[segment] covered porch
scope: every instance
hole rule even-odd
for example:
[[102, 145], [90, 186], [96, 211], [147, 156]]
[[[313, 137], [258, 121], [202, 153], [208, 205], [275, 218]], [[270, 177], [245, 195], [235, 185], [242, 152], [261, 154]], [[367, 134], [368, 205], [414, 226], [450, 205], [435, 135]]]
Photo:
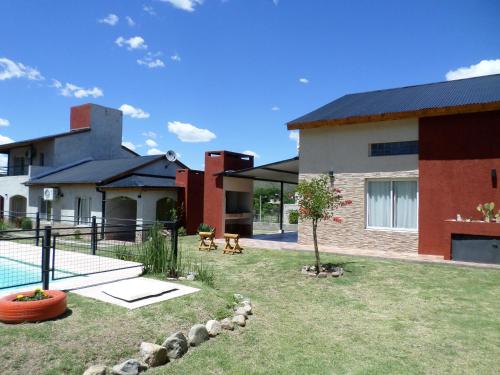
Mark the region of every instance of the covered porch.
[[[226, 204], [224, 218], [225, 227], [227, 231], [234, 226], [236, 216], [234, 211], [238, 209], [231, 201], [242, 194], [231, 191], [231, 187], [244, 187], [252, 195], [251, 204], [251, 215], [244, 215], [246, 221], [244, 225], [251, 225], [251, 230], [246, 232], [244, 236], [264, 240], [281, 241], [297, 243], [297, 224], [290, 224], [288, 218], [289, 211], [297, 208], [290, 197], [291, 192], [298, 183], [299, 171], [299, 157], [295, 157], [260, 166], [233, 171], [229, 169], [221, 174], [224, 179], [225, 192]], [[266, 214], [266, 208], [276, 213], [270, 216]], [[286, 201], [290, 201], [287, 205]]]

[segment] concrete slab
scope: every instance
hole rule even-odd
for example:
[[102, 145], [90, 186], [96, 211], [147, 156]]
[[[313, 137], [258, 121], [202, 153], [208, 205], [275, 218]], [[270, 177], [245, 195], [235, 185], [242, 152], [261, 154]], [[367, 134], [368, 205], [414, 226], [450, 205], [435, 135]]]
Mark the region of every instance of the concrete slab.
[[[168, 282], [159, 280], [140, 277], [131, 279], [118, 281], [95, 286], [72, 290], [72, 292], [82, 296], [113, 304], [129, 309], [134, 309], [152, 304], [169, 300], [186, 295], [194, 293], [199, 291], [199, 289], [187, 286], [177, 282]], [[130, 303], [124, 299], [138, 297]], [[109, 295], [112, 294], [117, 296]]]

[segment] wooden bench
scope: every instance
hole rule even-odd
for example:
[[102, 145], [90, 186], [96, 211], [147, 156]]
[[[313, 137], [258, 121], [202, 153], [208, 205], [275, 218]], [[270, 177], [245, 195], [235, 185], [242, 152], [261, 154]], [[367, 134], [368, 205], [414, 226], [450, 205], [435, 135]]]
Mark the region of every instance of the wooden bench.
[[[199, 250], [200, 251], [207, 251], [216, 250], [217, 246], [214, 242], [215, 236], [215, 232], [199, 232], [200, 239]], [[205, 242], [209, 240], [209, 243]]]
[[[239, 234], [224, 233], [225, 245], [223, 252], [224, 254], [227, 253], [233, 254], [238, 253], [242, 253], [242, 249], [239, 245], [239, 238], [240, 238]], [[233, 240], [234, 244], [234, 245], [231, 244], [231, 240]]]

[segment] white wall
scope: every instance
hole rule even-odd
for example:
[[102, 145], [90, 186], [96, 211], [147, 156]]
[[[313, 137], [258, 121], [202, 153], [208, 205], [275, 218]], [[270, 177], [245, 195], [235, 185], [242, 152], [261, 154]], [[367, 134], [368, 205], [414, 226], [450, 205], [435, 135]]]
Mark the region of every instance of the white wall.
[[[169, 190], [165, 189], [166, 190], [149, 190], [145, 191], [135, 190], [108, 190], [106, 193], [106, 200], [110, 200], [114, 198], [125, 197], [133, 199], [137, 201], [137, 224], [139, 225], [144, 222], [152, 222], [156, 220], [156, 204], [158, 200], [167, 197], [171, 198], [177, 202], [177, 191], [173, 189]], [[137, 197], [141, 194], [141, 198]]]
[[[24, 196], [28, 201], [29, 195], [29, 188], [22, 183], [27, 182], [28, 176], [6, 176], [4, 177], [0, 177], [0, 193], [4, 199], [4, 211], [10, 211], [10, 205], [9, 201], [12, 196], [19, 195]], [[31, 212], [29, 208], [28, 206], [28, 212]]]
[[369, 145], [373, 143], [380, 143], [418, 140], [418, 118], [401, 120], [358, 124], [331, 126], [300, 130], [300, 174], [319, 173], [327, 173], [332, 170], [336, 173], [386, 172], [393, 171], [418, 169], [418, 155], [381, 156], [375, 157], [369, 157]]
[[[60, 190], [63, 196], [58, 198], [52, 202], [52, 215], [56, 221], [61, 220], [70, 224], [73, 222], [75, 213], [75, 202], [78, 197], [91, 198], [91, 216], [101, 217], [102, 196], [100, 192], [96, 191], [95, 185], [87, 184], [89, 185], [71, 185], [61, 186]], [[28, 204], [31, 212], [37, 212], [39, 208], [38, 206], [40, 197], [43, 197], [43, 187], [38, 187], [34, 186], [30, 188]]]

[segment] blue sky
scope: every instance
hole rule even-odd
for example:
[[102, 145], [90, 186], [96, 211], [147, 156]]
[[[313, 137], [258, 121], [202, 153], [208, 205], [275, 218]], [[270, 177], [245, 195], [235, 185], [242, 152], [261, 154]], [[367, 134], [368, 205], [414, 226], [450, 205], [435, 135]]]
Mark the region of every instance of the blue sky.
[[297, 155], [296, 145], [286, 128], [285, 123], [347, 93], [445, 80], [447, 72], [449, 78], [500, 72], [500, 2], [495, 0], [460, 1], [412, 1], [254, 0], [92, 0], [80, 1], [46, 0], [1, 0], [0, 6], [0, 142], [23, 139], [66, 131], [69, 126], [69, 107], [89, 102], [119, 108], [126, 103], [129, 115], [124, 117], [124, 141], [134, 144], [137, 152], [144, 154], [172, 149], [181, 154], [181, 160], [193, 168], [202, 168], [204, 150], [252, 151], [258, 154], [257, 165]]

